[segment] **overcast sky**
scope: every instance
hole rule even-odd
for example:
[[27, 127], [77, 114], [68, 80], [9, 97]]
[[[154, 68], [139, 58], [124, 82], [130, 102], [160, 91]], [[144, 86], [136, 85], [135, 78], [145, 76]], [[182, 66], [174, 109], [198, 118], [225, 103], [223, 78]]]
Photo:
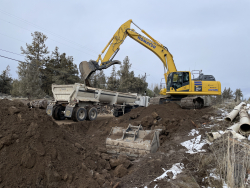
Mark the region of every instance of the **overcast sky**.
[[[0, 0], [0, 55], [23, 61], [24, 57], [13, 53], [21, 54], [20, 47], [32, 42], [31, 32], [40, 31], [49, 37], [46, 43], [50, 52], [54, 50], [57, 45], [59, 48], [59, 52], [68, 54], [66, 56], [73, 56], [75, 64], [79, 65], [80, 61], [96, 60], [101, 52], [118, 28], [125, 22], [130, 19], [161, 43], [168, 48], [173, 55], [176, 66], [178, 71], [183, 71], [202, 70], [204, 74], [214, 75], [217, 81], [221, 82], [223, 91], [225, 87], [233, 89], [240, 88], [243, 90], [244, 97], [250, 97], [250, 52], [250, 0], [239, 0], [235, 1], [227, 0], [153, 0], [132, 0], [121, 1], [115, 0], [96, 1], [94, 0], [73, 0], [69, 1], [55, 0], [45, 0], [41, 1], [35, 0]], [[132, 69], [136, 75], [147, 73], [148, 85], [160, 83], [164, 73], [163, 69], [163, 65], [159, 58], [150, 51], [133, 40], [128, 37], [121, 46], [120, 50], [114, 59], [122, 61], [127, 55], [132, 63]], [[18, 78], [17, 71], [18, 62], [0, 57], [0, 73], [10, 64], [12, 78]], [[108, 70], [105, 70], [105, 74], [109, 76], [112, 67]], [[4, 52], [9, 51], [14, 53]], [[120, 67], [116, 65], [117, 69]]]

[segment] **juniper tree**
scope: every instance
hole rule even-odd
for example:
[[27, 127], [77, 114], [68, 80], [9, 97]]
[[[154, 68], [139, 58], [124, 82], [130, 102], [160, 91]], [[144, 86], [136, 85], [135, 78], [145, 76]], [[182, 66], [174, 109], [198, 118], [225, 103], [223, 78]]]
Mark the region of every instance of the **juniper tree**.
[[80, 80], [78, 76], [78, 70], [76, 64], [73, 63], [73, 57], [71, 56], [66, 56], [66, 53], [59, 54], [57, 46], [56, 48], [51, 59], [46, 66], [46, 67], [50, 73], [52, 78], [52, 82], [58, 84], [73, 84], [79, 82]]
[[234, 91], [235, 101], [241, 100], [239, 99], [243, 98], [243, 94], [241, 90], [242, 89], [236, 89], [235, 93]]
[[114, 91], [118, 89], [119, 84], [119, 80], [117, 79], [117, 75], [114, 64], [112, 70], [110, 77], [108, 77], [107, 85], [107, 89], [110, 90]]
[[222, 93], [223, 100], [224, 99], [232, 99], [233, 97], [233, 92], [230, 88], [230, 86], [227, 90], [226, 87]]
[[160, 91], [158, 84], [156, 84], [153, 91], [154, 91], [155, 95], [159, 95]]
[[119, 84], [118, 91], [125, 92], [134, 92], [143, 94], [146, 90], [148, 85], [146, 81], [146, 77], [145, 76], [141, 76], [135, 77], [134, 72], [132, 71], [130, 72], [129, 70], [131, 67], [128, 56], [126, 56], [124, 60], [122, 66], [121, 64], [120, 69], [117, 73], [119, 77]]
[[97, 88], [106, 89], [106, 77], [102, 69], [101, 71], [97, 71], [91, 75], [90, 80], [90, 82], [91, 86]]
[[0, 73], [0, 92], [7, 94], [10, 94], [12, 82], [12, 79], [10, 75], [10, 66], [8, 65], [4, 71], [3, 71], [1, 75]]

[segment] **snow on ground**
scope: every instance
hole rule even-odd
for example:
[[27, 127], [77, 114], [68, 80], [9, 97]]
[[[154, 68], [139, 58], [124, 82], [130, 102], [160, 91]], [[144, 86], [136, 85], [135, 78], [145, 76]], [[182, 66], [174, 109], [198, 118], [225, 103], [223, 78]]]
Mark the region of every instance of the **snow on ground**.
[[246, 107], [248, 109], [248, 113], [250, 116], [250, 104], [247, 104]]
[[199, 134], [199, 131], [195, 129], [192, 129], [190, 133], [189, 132], [188, 136], [194, 136], [195, 134]]
[[157, 177], [154, 181], [160, 180], [166, 178], [168, 176], [167, 173], [172, 172], [173, 176], [172, 179], [175, 179], [177, 176], [177, 174], [181, 173], [183, 168], [184, 168], [184, 164], [180, 163], [175, 163], [177, 164], [173, 164], [171, 168], [168, 170], [164, 170], [166, 169], [162, 168], [164, 172], [161, 176]]
[[220, 114], [224, 117], [225, 117], [229, 114], [228, 113], [224, 108], [219, 108], [219, 109], [222, 113]]
[[247, 103], [246, 108], [250, 109], [250, 104], [248, 104]]
[[[173, 175], [172, 179], [176, 179], [177, 175], [181, 173], [182, 171], [183, 168], [184, 170], [184, 164], [180, 163], [175, 163], [177, 164], [173, 164], [171, 168], [168, 170], [164, 170], [166, 169], [162, 168], [164, 172], [162, 175], [153, 180], [154, 181], [160, 180], [165, 178], [169, 178], [168, 179], [169, 182], [170, 178], [167, 173], [172, 173]], [[158, 186], [156, 185], [153, 187], [155, 188]], [[146, 186], [144, 186], [144, 188], [149, 188]]]
[[206, 140], [201, 140], [201, 135], [198, 135], [198, 136], [190, 140], [186, 141], [180, 144], [183, 146], [187, 148], [189, 150], [185, 152], [188, 153], [193, 154], [196, 153], [201, 152], [205, 152], [205, 150], [200, 149], [204, 146], [203, 145], [207, 144]]

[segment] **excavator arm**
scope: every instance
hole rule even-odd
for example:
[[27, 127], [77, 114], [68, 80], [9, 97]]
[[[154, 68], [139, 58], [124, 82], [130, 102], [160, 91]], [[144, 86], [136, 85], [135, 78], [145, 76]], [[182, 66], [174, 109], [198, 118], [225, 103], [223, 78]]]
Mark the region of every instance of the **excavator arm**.
[[[167, 76], [170, 72], [174, 72], [177, 71], [176, 67], [174, 63], [172, 54], [169, 52], [167, 48], [154, 39], [148, 34], [143, 30], [140, 31], [145, 34], [147, 37], [143, 36], [138, 33], [133, 29], [131, 29], [131, 23], [133, 23], [132, 20], [128, 20], [128, 21], [123, 24], [122, 24], [102, 51], [103, 52], [99, 55], [97, 60], [95, 61], [91, 60], [90, 62], [84, 61], [79, 65], [82, 76], [84, 80], [89, 78], [91, 74], [97, 70], [100, 70], [105, 69], [115, 64], [120, 64], [120, 61], [113, 61], [113, 59], [119, 50], [120, 49], [120, 45], [123, 43], [127, 36], [128, 36], [145, 47], [150, 50], [156, 55], [158, 56], [163, 63], [163, 64], [167, 71], [165, 74], [165, 78], [167, 82]], [[105, 53], [105, 55], [103, 59], [102, 59], [101, 55]], [[99, 66], [98, 62], [101, 61], [101, 62]]]

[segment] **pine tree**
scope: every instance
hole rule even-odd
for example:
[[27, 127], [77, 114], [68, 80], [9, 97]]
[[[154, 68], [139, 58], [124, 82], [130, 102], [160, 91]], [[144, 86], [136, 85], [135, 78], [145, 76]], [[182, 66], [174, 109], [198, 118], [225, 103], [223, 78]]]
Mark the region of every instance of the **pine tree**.
[[22, 96], [20, 90], [21, 92], [20, 85], [20, 81], [16, 79], [14, 79], [12, 84], [11, 95], [13, 97], [18, 97]]
[[46, 55], [49, 53], [48, 48], [47, 46], [46, 48], [45, 41], [47, 40], [47, 36], [40, 32], [35, 32], [31, 34], [33, 38], [32, 40], [32, 44], [26, 44], [26, 48], [25, 50], [22, 46], [21, 48], [22, 54], [25, 54], [25, 61], [19, 62], [18, 69], [18, 74], [20, 82], [20, 91], [22, 96], [30, 97], [34, 98], [35, 97], [41, 97], [45, 95], [41, 87], [42, 87], [42, 75], [40, 71], [45, 63], [47, 59]]
[[243, 94], [241, 90], [242, 89], [236, 89], [235, 93], [234, 91], [235, 101], [241, 100], [242, 97], [243, 99]]
[[66, 53], [64, 53], [60, 54], [59, 49], [58, 47], [55, 47], [55, 49], [45, 63], [43, 69], [41, 69], [42, 75], [42, 88], [45, 93], [49, 95], [52, 95], [51, 86], [53, 83], [58, 84], [72, 84], [76, 83], [81, 81], [80, 80], [78, 76], [78, 71], [77, 67], [73, 62], [73, 57], [69, 56], [67, 58]]
[[130, 92], [143, 94], [146, 91], [148, 84], [146, 81], [146, 76], [141, 76], [135, 77], [134, 72], [132, 71], [130, 72], [129, 70], [131, 67], [128, 56], [126, 56], [124, 60], [122, 66], [121, 64], [120, 69], [117, 73], [120, 78], [119, 79], [119, 84], [118, 91], [125, 92]]
[[10, 75], [10, 66], [8, 65], [5, 70], [4, 70], [0, 76], [0, 92], [7, 94], [10, 94], [12, 82], [12, 79]]
[[156, 84], [153, 91], [154, 91], [155, 95], [159, 95], [160, 91], [158, 84]]
[[[54, 61], [54, 66], [52, 78], [52, 81], [57, 84], [72, 84], [76, 83], [80, 81], [80, 79], [78, 75], [78, 71], [77, 67], [73, 62], [73, 57], [71, 56], [66, 57], [66, 53], [62, 53], [61, 55], [57, 52], [55, 52], [56, 56], [54, 57], [56, 58], [51, 60]], [[58, 56], [59, 54], [59, 58]]]
[[101, 71], [97, 71], [92, 74], [89, 80], [90, 80], [91, 87], [99, 88], [102, 89], [106, 89], [106, 78], [104, 73], [102, 69]]
[[227, 90], [226, 87], [222, 93], [223, 100], [226, 99], [232, 99], [233, 97], [233, 92], [230, 88], [230, 86]]
[[109, 90], [116, 91], [118, 88], [119, 84], [119, 80], [117, 79], [117, 75], [114, 64], [112, 70], [110, 77], [108, 77], [107, 85], [107, 89]]
[[129, 90], [131, 86], [132, 79], [131, 75], [132, 76], [129, 71], [129, 70], [131, 66], [130, 62], [129, 64], [129, 59], [127, 55], [123, 61], [123, 63], [120, 67], [120, 69], [117, 73], [120, 78], [120, 82], [119, 86], [118, 91], [123, 92], [129, 92]]

